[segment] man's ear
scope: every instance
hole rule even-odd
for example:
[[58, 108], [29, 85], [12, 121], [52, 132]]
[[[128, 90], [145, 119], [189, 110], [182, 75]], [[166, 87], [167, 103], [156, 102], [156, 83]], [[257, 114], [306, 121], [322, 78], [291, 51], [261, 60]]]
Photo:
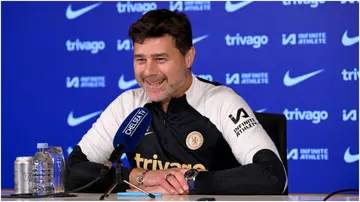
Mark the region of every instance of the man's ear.
[[193, 64], [196, 52], [195, 48], [193, 45], [186, 54], [185, 57], [185, 62], [186, 68], [190, 68]]

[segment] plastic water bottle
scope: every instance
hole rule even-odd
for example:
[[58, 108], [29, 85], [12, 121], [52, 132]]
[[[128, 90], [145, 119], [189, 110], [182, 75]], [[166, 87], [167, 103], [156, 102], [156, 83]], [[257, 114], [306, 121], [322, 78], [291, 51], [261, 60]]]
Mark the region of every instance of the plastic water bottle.
[[32, 177], [33, 187], [33, 195], [40, 195], [53, 194], [54, 192], [54, 187], [53, 183], [54, 177], [53, 178], [54, 170], [54, 166], [52, 158], [48, 151], [48, 144], [46, 143], [38, 143], [37, 146], [37, 151], [33, 159]]
[[65, 170], [66, 170], [65, 166], [65, 162], [62, 148], [59, 146], [53, 146], [49, 148], [49, 152], [52, 158], [54, 165], [54, 183], [55, 193], [60, 193], [65, 191], [64, 183], [65, 177]]

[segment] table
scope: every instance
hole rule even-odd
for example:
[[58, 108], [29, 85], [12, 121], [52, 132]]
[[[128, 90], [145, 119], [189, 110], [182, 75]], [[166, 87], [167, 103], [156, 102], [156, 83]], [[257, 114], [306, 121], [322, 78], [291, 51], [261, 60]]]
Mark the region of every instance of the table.
[[[322, 201], [326, 196], [326, 194], [290, 194], [287, 196], [280, 196], [282, 195], [274, 196], [250, 196], [216, 195], [165, 195], [152, 199], [148, 197], [130, 197], [118, 196], [114, 193], [105, 198], [104, 201], [161, 201], [195, 201], [201, 198], [214, 198], [218, 201]], [[1, 198], [2, 201], [66, 201], [98, 201], [101, 194], [85, 193], [77, 193], [77, 197], [53, 198], [35, 198], [31, 199], [13, 198]], [[330, 198], [329, 201], [359, 201], [359, 195], [346, 195], [337, 195]], [[2, 190], [2, 196], [11, 194], [11, 191]]]

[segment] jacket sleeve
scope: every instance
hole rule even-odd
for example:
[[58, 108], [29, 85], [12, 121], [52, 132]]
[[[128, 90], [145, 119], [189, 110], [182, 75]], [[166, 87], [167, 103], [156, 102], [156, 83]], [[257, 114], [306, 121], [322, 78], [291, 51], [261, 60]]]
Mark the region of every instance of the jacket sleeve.
[[[66, 163], [65, 184], [65, 190], [68, 191], [74, 190], [80, 187], [82, 187], [88, 184], [97, 178], [100, 174], [100, 172], [104, 165], [100, 163], [92, 162], [89, 161], [86, 156], [81, 150], [80, 146], [76, 145], [71, 153], [67, 159]], [[82, 193], [104, 193], [115, 181], [115, 169], [113, 166], [108, 173], [102, 178], [94, 184], [90, 186], [85, 189], [80, 191]], [[128, 184], [122, 183], [115, 188], [112, 192], [122, 192], [129, 188]], [[132, 168], [122, 168], [123, 179], [128, 180]]]
[[200, 172], [195, 181], [196, 194], [281, 194], [286, 190], [287, 184], [287, 175], [277, 149], [274, 143], [258, 121], [253, 112], [245, 101], [231, 89], [226, 87], [222, 87], [221, 92], [216, 94], [213, 100], [219, 100], [210, 107], [215, 107], [216, 111], [214, 120], [219, 129], [222, 133], [224, 138], [231, 148], [233, 154], [241, 166], [226, 170], [216, 171]]
[[[83, 137], [66, 160], [66, 175], [65, 180], [66, 190], [72, 190], [83, 186], [97, 178], [99, 175], [104, 163], [107, 161], [114, 149], [113, 143], [114, 137], [121, 124], [128, 115], [139, 103], [134, 101], [134, 91], [129, 90], [119, 96], [104, 110], [100, 116]], [[90, 192], [104, 192], [112, 184], [115, 179], [115, 168], [112, 168], [106, 177], [97, 183], [85, 191]], [[123, 176], [128, 180], [130, 171], [131, 170], [124, 170]]]

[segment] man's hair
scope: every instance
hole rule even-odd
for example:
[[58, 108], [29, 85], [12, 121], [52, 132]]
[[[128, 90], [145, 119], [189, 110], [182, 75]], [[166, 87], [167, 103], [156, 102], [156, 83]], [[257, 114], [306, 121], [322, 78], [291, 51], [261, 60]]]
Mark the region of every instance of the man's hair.
[[191, 24], [187, 16], [183, 13], [176, 11], [172, 11], [165, 9], [160, 9], [154, 10], [148, 12], [135, 22], [131, 26], [128, 33], [129, 37], [132, 39], [133, 43], [138, 43], [142, 44], [146, 38], [154, 38], [161, 37], [167, 35], [172, 36], [175, 41], [176, 48], [179, 50], [182, 55], [186, 54], [192, 46], [192, 33]]

